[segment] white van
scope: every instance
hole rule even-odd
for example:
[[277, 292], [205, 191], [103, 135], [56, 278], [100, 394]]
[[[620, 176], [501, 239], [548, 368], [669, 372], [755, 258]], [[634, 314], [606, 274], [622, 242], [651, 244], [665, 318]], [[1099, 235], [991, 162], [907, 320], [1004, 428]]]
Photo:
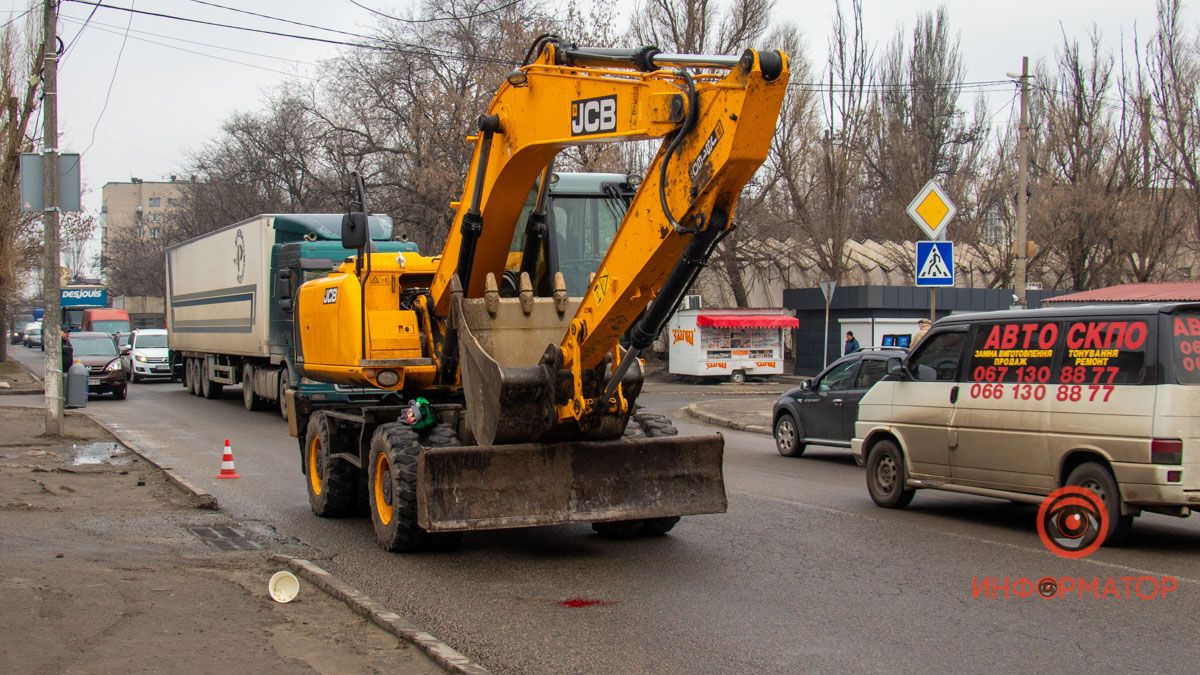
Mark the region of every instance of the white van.
[[1081, 485], [1099, 494], [1109, 515], [1106, 542], [1118, 543], [1142, 510], [1184, 517], [1200, 504], [1200, 312], [1200, 303], [1156, 303], [1128, 306], [1101, 306], [966, 314], [940, 319], [906, 359], [889, 362], [889, 374], [862, 399], [852, 447], [857, 458], [866, 460], [868, 491], [878, 505], [897, 509], [909, 504], [916, 489], [929, 488], [1035, 503], [1060, 486]]

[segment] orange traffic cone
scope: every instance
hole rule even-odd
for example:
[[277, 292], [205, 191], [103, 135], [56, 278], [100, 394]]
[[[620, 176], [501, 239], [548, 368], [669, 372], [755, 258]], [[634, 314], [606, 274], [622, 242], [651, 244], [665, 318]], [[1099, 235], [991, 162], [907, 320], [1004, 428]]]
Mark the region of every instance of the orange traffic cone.
[[236, 479], [241, 477], [236, 471], [232, 454], [230, 442], [228, 439], [225, 439], [224, 446], [224, 453], [220, 470], [216, 478], [221, 479]]

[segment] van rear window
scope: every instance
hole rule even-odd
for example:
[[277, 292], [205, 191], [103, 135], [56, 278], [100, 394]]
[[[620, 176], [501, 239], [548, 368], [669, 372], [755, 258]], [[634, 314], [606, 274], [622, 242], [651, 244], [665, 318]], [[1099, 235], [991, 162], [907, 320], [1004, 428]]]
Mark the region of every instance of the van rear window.
[[[979, 325], [975, 336], [968, 375], [973, 382], [1012, 382], [1016, 383], [1097, 385], [1138, 384], [1144, 380], [1146, 346], [1149, 340], [1149, 327], [1145, 321], [1096, 319], [1077, 321], [1016, 322]], [[1200, 353], [1196, 365], [1200, 367]]]
[[1170, 317], [1173, 348], [1172, 353], [1173, 369], [1176, 382], [1182, 384], [1200, 384], [1200, 312], [1192, 311], [1188, 312], [1178, 312]]

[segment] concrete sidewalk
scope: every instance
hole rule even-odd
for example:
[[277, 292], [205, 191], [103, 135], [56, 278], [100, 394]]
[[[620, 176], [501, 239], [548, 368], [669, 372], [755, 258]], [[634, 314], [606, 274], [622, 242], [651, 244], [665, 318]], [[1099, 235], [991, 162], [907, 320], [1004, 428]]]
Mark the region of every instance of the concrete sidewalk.
[[0, 447], [0, 569], [0, 671], [6, 672], [323, 672], [380, 672], [437, 673], [445, 671], [420, 648], [375, 625], [303, 578], [298, 598], [284, 605], [270, 599], [266, 585], [272, 574], [288, 565], [270, 558], [272, 553], [304, 557], [312, 550], [260, 523], [235, 521], [224, 513], [192, 509], [190, 500], [155, 467], [131, 452], [85, 415], [68, 412], [61, 437], [41, 436], [43, 419], [24, 408], [2, 407], [0, 421], [7, 433]]
[[745, 396], [734, 399], [723, 399], [708, 401], [702, 401], [690, 404], [684, 408], [689, 415], [704, 422], [737, 430], [772, 435], [772, 408], [778, 396]]

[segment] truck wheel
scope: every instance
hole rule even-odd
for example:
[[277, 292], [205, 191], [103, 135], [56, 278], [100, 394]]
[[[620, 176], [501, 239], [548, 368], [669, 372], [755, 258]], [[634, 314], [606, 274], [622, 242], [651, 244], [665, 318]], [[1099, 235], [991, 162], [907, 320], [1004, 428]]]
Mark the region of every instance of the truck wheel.
[[1119, 489], [1111, 473], [1107, 468], [1096, 462], [1086, 462], [1073, 469], [1066, 481], [1067, 485], [1084, 487], [1098, 494], [1108, 514], [1108, 528], [1103, 545], [1119, 545], [1128, 535], [1133, 523], [1134, 515], [1121, 515], [1121, 501]]
[[277, 397], [277, 401], [281, 417], [284, 421], [288, 421], [288, 413], [286, 401], [286, 392], [290, 385], [290, 381], [289, 372], [285, 363], [280, 371]]
[[191, 395], [195, 395], [195, 377], [193, 359], [188, 358], [184, 360], [184, 386], [187, 392]]
[[242, 388], [244, 408], [248, 411], [260, 410], [263, 406], [263, 399], [254, 390], [253, 382], [254, 378], [254, 368], [251, 364], [243, 367]]
[[730, 376], [730, 382], [734, 384], [741, 384], [745, 383], [746, 379], [746, 375], [744, 371], [739, 370], [733, 372]]
[[325, 518], [352, 515], [357, 504], [359, 480], [358, 469], [347, 462], [329, 457], [333, 449], [331, 442], [331, 422], [324, 411], [314, 414], [309, 420], [306, 436], [306, 486], [311, 509], [316, 516]]
[[459, 543], [462, 533], [429, 533], [418, 526], [416, 495], [417, 459], [421, 451], [420, 439], [417, 433], [402, 423], [394, 422], [378, 427], [372, 439], [368, 476], [371, 518], [378, 542], [385, 550], [399, 552], [413, 552], [435, 548], [449, 548]]
[[897, 445], [889, 440], [881, 440], [871, 447], [866, 464], [866, 477], [869, 494], [878, 506], [889, 508], [903, 508], [911, 502], [916, 491], [905, 487], [907, 477], [903, 457]]
[[221, 398], [223, 391], [223, 384], [216, 382], [211, 379], [211, 373], [207, 359], [202, 360], [201, 376], [202, 396], [207, 399], [217, 399]]
[[[680, 521], [680, 516], [592, 523], [592, 529], [604, 538], [622, 539], [651, 536], [661, 536], [667, 533]], [[630, 416], [623, 438], [676, 436], [679, 432], [668, 416], [652, 413], [638, 413]]]

